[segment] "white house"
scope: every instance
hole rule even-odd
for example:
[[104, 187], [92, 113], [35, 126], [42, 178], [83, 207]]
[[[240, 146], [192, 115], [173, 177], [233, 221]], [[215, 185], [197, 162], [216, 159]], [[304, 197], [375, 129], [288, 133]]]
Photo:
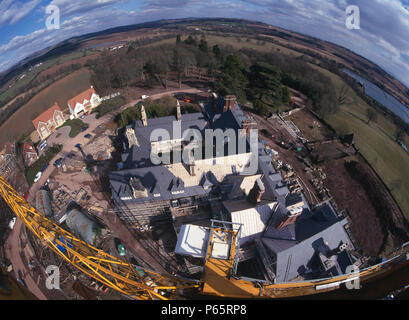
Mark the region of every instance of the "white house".
[[101, 102], [99, 95], [95, 91], [95, 89], [91, 86], [89, 89], [81, 93], [68, 101], [68, 107], [70, 112], [73, 117], [77, 118], [86, 113], [90, 112], [94, 108], [98, 106]]
[[38, 133], [41, 140], [46, 138], [57, 128], [63, 124], [65, 120], [64, 115], [57, 103], [56, 103], [44, 112], [39, 116], [32, 121], [32, 122]]

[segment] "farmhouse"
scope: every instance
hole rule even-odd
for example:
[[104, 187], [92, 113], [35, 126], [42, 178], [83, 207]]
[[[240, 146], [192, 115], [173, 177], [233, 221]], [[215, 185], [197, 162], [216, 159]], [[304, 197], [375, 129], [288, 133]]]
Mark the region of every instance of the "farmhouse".
[[56, 102], [52, 107], [48, 109], [39, 116], [32, 121], [32, 122], [38, 133], [41, 140], [43, 140], [49, 136], [55, 129], [63, 124], [65, 120], [64, 116], [60, 108]]
[[90, 88], [76, 96], [68, 101], [68, 107], [70, 112], [73, 117], [77, 118], [86, 113], [90, 111], [101, 103], [101, 100], [99, 96], [95, 91], [92, 85]]

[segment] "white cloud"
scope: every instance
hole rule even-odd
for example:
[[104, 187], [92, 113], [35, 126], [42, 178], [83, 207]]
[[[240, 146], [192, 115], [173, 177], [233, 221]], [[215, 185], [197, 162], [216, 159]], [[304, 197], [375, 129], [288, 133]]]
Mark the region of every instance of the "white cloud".
[[[395, 76], [409, 85], [409, 68], [407, 64], [409, 60], [409, 12], [407, 7], [398, 0], [238, 0], [143, 0], [141, 6], [129, 11], [121, 10], [120, 4], [130, 0], [52, 0], [50, 4], [59, 6], [62, 17], [62, 28], [57, 31], [38, 30], [28, 35], [15, 37], [8, 43], [0, 47], [0, 55], [14, 50], [18, 51], [9, 64], [17, 62], [16, 57], [22, 54], [27, 55], [68, 38], [117, 26], [145, 22], [154, 20], [189, 17], [215, 17], [242, 18], [260, 21], [306, 34], [341, 45], [373, 61]], [[345, 25], [346, 14], [345, 9], [350, 3], [360, 6], [361, 18], [361, 30], [348, 30]], [[0, 5], [0, 25], [5, 22], [10, 23], [24, 16], [23, 12], [18, 16], [10, 14], [14, 6], [23, 7], [21, 3], [4, 0]], [[36, 4], [39, 0], [33, 0], [24, 5], [27, 10]]]
[[18, 1], [9, 0], [5, 0], [0, 3], [0, 26], [7, 24], [14, 24], [21, 20], [33, 10], [42, 0], [31, 0], [26, 3]]

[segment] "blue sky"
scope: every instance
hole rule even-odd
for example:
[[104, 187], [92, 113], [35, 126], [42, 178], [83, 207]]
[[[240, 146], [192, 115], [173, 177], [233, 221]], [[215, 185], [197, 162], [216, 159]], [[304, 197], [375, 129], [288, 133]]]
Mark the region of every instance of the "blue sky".
[[[409, 88], [409, 0], [205, 0], [37, 0], [0, 0], [0, 71], [5, 70], [32, 53], [71, 37], [112, 27], [162, 19], [194, 17], [221, 17], [242, 18], [256, 20], [313, 36], [339, 44], [373, 61], [400, 80]], [[359, 6], [361, 14], [361, 30], [348, 30], [345, 25], [346, 16], [345, 9], [350, 4]], [[57, 30], [47, 30], [45, 24], [47, 16], [45, 10], [48, 4], [59, 6], [61, 17], [61, 28]]]

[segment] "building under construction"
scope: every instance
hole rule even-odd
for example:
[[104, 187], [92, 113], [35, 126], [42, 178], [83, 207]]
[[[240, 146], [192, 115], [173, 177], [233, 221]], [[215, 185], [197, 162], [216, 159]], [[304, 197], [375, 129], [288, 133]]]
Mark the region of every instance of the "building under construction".
[[[311, 208], [300, 190], [290, 191], [280, 174], [272, 166], [271, 157], [260, 142], [256, 151], [247, 146], [244, 152], [228, 153], [228, 142], [225, 138], [225, 154], [215, 153], [211, 159], [194, 159], [187, 164], [177, 161], [162, 165], [153, 165], [150, 152], [169, 153], [178, 145], [174, 130], [176, 122], [183, 130], [194, 128], [203, 133], [205, 129], [234, 130], [240, 136], [239, 129], [255, 128], [256, 124], [246, 118], [233, 96], [217, 99], [203, 107], [203, 112], [183, 115], [179, 105], [176, 116], [148, 119], [142, 106], [142, 119], [127, 127], [125, 133], [124, 153], [116, 171], [109, 174], [113, 200], [118, 210], [118, 215], [129, 225], [138, 228], [141, 223], [154, 224], [161, 219], [173, 224], [177, 239], [175, 253], [184, 259], [191, 270], [200, 270], [207, 263], [207, 247], [212, 236], [212, 221], [220, 221], [225, 228], [228, 224], [237, 227], [233, 271], [232, 275], [272, 284], [297, 280], [340, 275], [345, 273], [347, 267], [359, 261], [355, 255], [351, 255], [355, 248], [347, 233], [347, 220], [338, 214], [329, 202]], [[172, 138], [155, 141], [151, 139], [153, 131], [166, 128]], [[257, 172], [251, 175], [241, 174], [254, 157], [258, 162]], [[244, 134], [248, 142], [248, 135]]]
[[[175, 254], [186, 260], [192, 277], [169, 276], [119, 259], [89, 244], [93, 240], [85, 242], [52, 222], [25, 201], [4, 179], [0, 176], [0, 193], [15, 214], [23, 220], [26, 226], [52, 250], [79, 270], [105, 285], [133, 298], [144, 299], [165, 299], [179, 297], [181, 293], [186, 297], [191, 293], [236, 298], [279, 298], [313, 294], [333, 290], [351, 279], [346, 269], [352, 265], [360, 267], [359, 276], [362, 282], [384, 275], [393, 266], [408, 263], [407, 245], [403, 246], [380, 264], [362, 268], [362, 260], [358, 257], [348, 232], [348, 221], [335, 210], [328, 201], [311, 208], [301, 191], [291, 191], [273, 165], [261, 142], [256, 150], [252, 149], [232, 155], [236, 164], [219, 168], [217, 159], [227, 157], [219, 154], [207, 167], [199, 162], [199, 170], [189, 162], [184, 171], [175, 169], [177, 162], [166, 165], [126, 167], [121, 163], [122, 169], [111, 174], [112, 195], [120, 213], [123, 207], [127, 207], [129, 216], [134, 216], [136, 221], [145, 214], [144, 208], [149, 202], [153, 208], [159, 190], [161, 197], [163, 184], [159, 182], [159, 189], [155, 189], [156, 184], [149, 185], [152, 168], [165, 167], [172, 175], [159, 207], [169, 210], [168, 214], [175, 227], [177, 241], [174, 248]], [[202, 220], [195, 220], [195, 215], [201, 208], [193, 206], [186, 211], [191, 218], [188, 223], [181, 223], [174, 213], [183, 209], [183, 199], [190, 198], [200, 189], [186, 195], [185, 188], [199, 187], [206, 191], [203, 195], [203, 205], [211, 209], [206, 225]], [[210, 126], [222, 117], [239, 111], [239, 106], [230, 104], [229, 99], [219, 99], [210, 109], [216, 108], [214, 117], [210, 117]], [[258, 165], [256, 173], [245, 175], [241, 170], [251, 158], [256, 156]], [[71, 211], [75, 220], [70, 228], [81, 237], [81, 228], [90, 222], [75, 218], [79, 212]], [[133, 147], [142, 145], [134, 128], [135, 139], [131, 137]], [[147, 177], [134, 175], [132, 170], [140, 170], [145, 168]], [[194, 180], [200, 173], [202, 180]], [[154, 210], [145, 213], [151, 217]], [[209, 109], [204, 108], [204, 117]], [[177, 118], [181, 118], [180, 108]], [[122, 170], [129, 172], [121, 175]], [[194, 158], [194, 164], [200, 159]], [[217, 106], [223, 107], [218, 112]]]

